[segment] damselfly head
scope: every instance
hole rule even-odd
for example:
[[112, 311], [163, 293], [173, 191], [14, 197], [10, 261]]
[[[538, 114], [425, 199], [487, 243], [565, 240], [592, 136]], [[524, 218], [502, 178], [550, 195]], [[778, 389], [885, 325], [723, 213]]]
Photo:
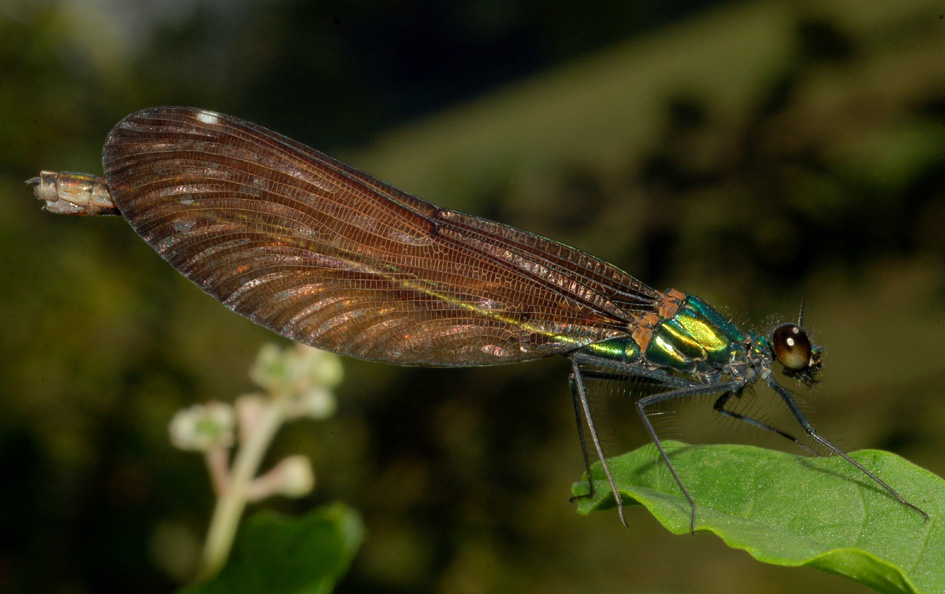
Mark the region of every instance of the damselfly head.
[[776, 327], [771, 336], [771, 348], [775, 358], [784, 366], [784, 373], [790, 377], [794, 377], [804, 383], [810, 385], [816, 382], [815, 374], [822, 366], [820, 359], [821, 349], [812, 344], [807, 334], [800, 325], [792, 323], [786, 323]]

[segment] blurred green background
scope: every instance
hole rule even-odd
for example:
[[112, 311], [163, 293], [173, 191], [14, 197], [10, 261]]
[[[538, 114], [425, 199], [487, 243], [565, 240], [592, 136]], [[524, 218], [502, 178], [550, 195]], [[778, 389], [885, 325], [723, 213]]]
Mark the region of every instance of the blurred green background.
[[[175, 409], [200, 401], [229, 398], [252, 389], [245, 372], [268, 332], [232, 314], [172, 270], [118, 218], [66, 218], [45, 214], [22, 181], [47, 168], [101, 173], [101, 146], [110, 127], [133, 110], [161, 104], [193, 105], [249, 119], [341, 158], [429, 201], [539, 232], [614, 262], [656, 288], [676, 287], [707, 299], [743, 325], [765, 332], [806, 302], [806, 323], [826, 349], [823, 382], [808, 397], [816, 426], [848, 448], [888, 448], [939, 474], [945, 474], [945, 360], [945, 5], [927, 0], [552, 3], [521, 0], [346, 2], [183, 0], [160, 2], [0, 0], [0, 267], [0, 592], [168, 592], [175, 587], [205, 528], [213, 502], [201, 459], [169, 447], [166, 426]], [[326, 424], [299, 423], [279, 437], [273, 457], [300, 450], [313, 456], [319, 481], [314, 496], [273, 505], [289, 512], [340, 499], [363, 511], [368, 537], [341, 592], [860, 592], [863, 588], [815, 570], [763, 566], [708, 535], [671, 537], [640, 509], [629, 510], [627, 530], [612, 512], [582, 519], [568, 505], [570, 486], [583, 472], [563, 358], [499, 368], [446, 370], [407, 369], [347, 360], [339, 414]], [[687, 423], [680, 412], [688, 441], [766, 440], [722, 423]]]

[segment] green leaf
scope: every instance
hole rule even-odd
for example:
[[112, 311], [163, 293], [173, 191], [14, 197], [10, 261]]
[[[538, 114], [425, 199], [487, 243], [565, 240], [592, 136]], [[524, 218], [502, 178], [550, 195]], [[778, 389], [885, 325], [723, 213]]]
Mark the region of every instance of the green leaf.
[[363, 540], [364, 529], [357, 512], [341, 504], [334, 504], [313, 511], [301, 518], [290, 518], [268, 511], [262, 511], [246, 522], [237, 538], [231, 558], [220, 574], [210, 581], [181, 589], [178, 594], [321, 594], [331, 592], [336, 582], [347, 570], [353, 556]]
[[[896, 500], [840, 457], [809, 458], [748, 446], [692, 446], [677, 442], [663, 442], [680, 476], [696, 502], [696, 530], [713, 532], [732, 547], [744, 550], [762, 562], [786, 566], [808, 566], [847, 576], [881, 592], [904, 592], [945, 593], [945, 480], [888, 452], [865, 450], [850, 455], [931, 516], [928, 521]], [[625, 455], [607, 459], [625, 505], [642, 504], [669, 530], [677, 534], [689, 533], [690, 506], [651, 444]], [[596, 494], [588, 498], [588, 482], [575, 483], [573, 493], [578, 497], [578, 512], [584, 514], [616, 506], [599, 462], [591, 468]]]

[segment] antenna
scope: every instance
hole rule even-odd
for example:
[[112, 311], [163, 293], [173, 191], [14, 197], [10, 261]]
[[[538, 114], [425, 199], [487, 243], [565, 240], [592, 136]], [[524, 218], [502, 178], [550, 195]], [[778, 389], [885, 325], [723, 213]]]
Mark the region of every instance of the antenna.
[[802, 328], [803, 328], [803, 324], [804, 304], [804, 300], [802, 297], [800, 308], [798, 320], [798, 326]]

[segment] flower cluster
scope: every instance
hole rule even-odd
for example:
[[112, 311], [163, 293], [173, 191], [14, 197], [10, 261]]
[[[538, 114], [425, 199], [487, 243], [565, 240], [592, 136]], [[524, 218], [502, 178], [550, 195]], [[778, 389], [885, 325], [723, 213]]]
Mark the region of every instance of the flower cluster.
[[[239, 443], [237, 457], [251, 447], [265, 450], [280, 424], [299, 418], [326, 419], [336, 410], [336, 399], [332, 390], [341, 382], [343, 372], [338, 355], [301, 345], [282, 348], [274, 344], [267, 344], [261, 348], [249, 376], [264, 392], [239, 396], [234, 404], [215, 402], [192, 406], [176, 413], [169, 426], [171, 441], [179, 449], [204, 453], [217, 494], [222, 497], [233, 490], [237, 462], [230, 466], [230, 450]], [[244, 486], [244, 495], [248, 501], [257, 501], [273, 495], [300, 497], [310, 493], [314, 486], [314, 476], [309, 460], [305, 455], [288, 456], [264, 474], [256, 477], [253, 471], [250, 483]], [[261, 458], [258, 451], [252, 457]]]

